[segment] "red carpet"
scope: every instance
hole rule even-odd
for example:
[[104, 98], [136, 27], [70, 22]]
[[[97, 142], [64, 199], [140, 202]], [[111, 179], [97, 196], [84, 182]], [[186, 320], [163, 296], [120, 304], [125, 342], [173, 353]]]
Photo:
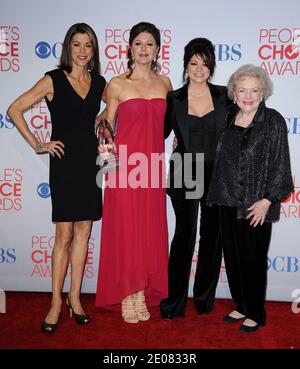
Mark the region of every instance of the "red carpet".
[[82, 303], [91, 318], [91, 323], [86, 326], [77, 325], [74, 320], [70, 319], [64, 305], [57, 330], [52, 336], [40, 331], [40, 322], [49, 306], [50, 298], [50, 293], [38, 293], [6, 292], [6, 314], [0, 314], [0, 348], [32, 348], [60, 348], [69, 349], [73, 348], [130, 349], [140, 349], [144, 348], [155, 349], [224, 349], [233, 348], [238, 349], [277, 348], [281, 349], [300, 348], [300, 314], [294, 314], [291, 310], [291, 303], [267, 302], [268, 321], [266, 327], [260, 328], [257, 332], [247, 334], [238, 332], [239, 323], [229, 324], [222, 323], [222, 317], [228, 313], [233, 307], [232, 300], [217, 299], [214, 311], [208, 315], [197, 315], [191, 299], [189, 300], [186, 317], [174, 319], [173, 321], [165, 321], [160, 318], [159, 308], [150, 308], [152, 317], [149, 321], [136, 324], [128, 324], [122, 321], [121, 317], [118, 313], [102, 310], [94, 306], [95, 294], [82, 294]]

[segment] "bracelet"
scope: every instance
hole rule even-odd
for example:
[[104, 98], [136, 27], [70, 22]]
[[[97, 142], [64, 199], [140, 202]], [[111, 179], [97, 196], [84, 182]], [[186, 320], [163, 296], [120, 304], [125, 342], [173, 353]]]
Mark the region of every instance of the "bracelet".
[[36, 154], [42, 153], [43, 149], [43, 147], [44, 145], [39, 141], [38, 140], [34, 148]]

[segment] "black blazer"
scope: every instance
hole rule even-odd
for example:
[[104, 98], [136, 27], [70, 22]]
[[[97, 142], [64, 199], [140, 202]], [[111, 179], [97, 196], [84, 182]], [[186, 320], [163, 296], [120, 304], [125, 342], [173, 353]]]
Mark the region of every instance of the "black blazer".
[[[189, 130], [186, 121], [188, 114], [188, 83], [181, 88], [170, 92], [167, 94], [167, 108], [165, 116], [165, 121], [164, 125], [165, 129], [165, 139], [169, 136], [172, 130], [174, 131], [177, 141], [177, 146], [173, 153], [177, 152], [181, 154], [190, 152], [189, 145]], [[226, 117], [230, 101], [227, 96], [227, 88], [224, 86], [219, 86], [208, 83], [212, 97], [216, 118], [216, 137], [219, 138], [226, 125]], [[175, 170], [173, 165], [170, 165], [167, 193], [171, 196], [182, 196], [186, 189], [182, 189], [174, 188], [173, 177], [174, 179], [174, 171], [181, 170], [183, 173], [183, 168], [177, 166]]]

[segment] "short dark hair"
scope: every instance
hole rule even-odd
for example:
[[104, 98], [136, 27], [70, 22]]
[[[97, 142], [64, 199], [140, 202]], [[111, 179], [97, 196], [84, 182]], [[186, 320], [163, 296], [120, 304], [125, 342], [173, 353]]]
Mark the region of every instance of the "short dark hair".
[[191, 58], [195, 55], [201, 57], [207, 66], [210, 72], [210, 78], [213, 76], [216, 64], [214, 47], [211, 41], [205, 38], [195, 38], [190, 41], [184, 48], [184, 56], [183, 61], [184, 67], [183, 76], [183, 80], [187, 79], [185, 76], [188, 64]]
[[96, 34], [93, 30], [88, 24], [84, 23], [76, 23], [71, 26], [68, 30], [65, 36], [60, 60], [59, 68], [64, 69], [67, 73], [71, 73], [72, 69], [72, 62], [70, 48], [72, 39], [74, 35], [78, 33], [83, 34], [87, 33], [91, 40], [93, 52], [93, 55], [87, 67], [89, 70], [94, 71], [98, 74], [100, 73], [99, 50], [98, 42]]
[[[140, 33], [145, 32], [150, 33], [153, 37], [158, 47], [157, 57], [155, 61], [153, 61], [152, 65], [152, 69], [156, 71], [160, 71], [160, 67], [158, 63], [158, 55], [160, 50], [161, 44], [161, 38], [159, 29], [153, 24], [148, 22], [140, 22], [132, 27], [130, 31], [129, 40], [129, 46], [131, 46], [132, 46], [133, 41]], [[131, 48], [129, 47], [128, 52], [128, 60], [127, 64], [129, 71], [129, 75], [128, 73], [127, 78], [131, 78], [130, 77], [132, 73], [132, 68], [133, 62], [132, 57]]]

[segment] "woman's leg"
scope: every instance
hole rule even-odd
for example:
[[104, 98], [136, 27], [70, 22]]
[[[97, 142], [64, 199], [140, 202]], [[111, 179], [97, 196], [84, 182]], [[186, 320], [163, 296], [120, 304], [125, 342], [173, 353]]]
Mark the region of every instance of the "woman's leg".
[[139, 317], [135, 307], [135, 294], [134, 294], [126, 296], [122, 301], [121, 304], [122, 317], [125, 322], [134, 324], [139, 322]]
[[211, 207], [206, 206], [207, 195], [208, 193], [211, 176], [213, 169], [213, 163], [208, 161], [204, 163], [204, 192], [200, 202], [201, 211], [200, 216], [200, 234], [197, 265], [193, 291], [195, 305], [199, 314], [208, 313], [212, 310], [215, 298], [215, 293], [218, 282], [222, 258], [222, 246], [220, 240], [220, 208], [215, 205]]
[[209, 313], [213, 308], [215, 297], [216, 288], [218, 283], [219, 276], [222, 258], [222, 249], [220, 239], [220, 234], [219, 207], [215, 206], [211, 207], [205, 206], [205, 197], [201, 202], [200, 227], [200, 236], [198, 258], [197, 266], [193, 290], [194, 296], [194, 300], [198, 313]]
[[180, 199], [171, 199], [172, 201], [176, 219], [176, 224], [174, 237], [171, 244], [168, 269], [168, 285], [169, 295], [167, 299], [163, 299], [160, 305], [161, 314], [163, 318], [171, 319], [175, 316], [184, 316], [185, 312], [188, 293], [189, 282], [192, 259], [194, 251], [196, 237], [199, 200], [187, 200], [184, 198]]
[[64, 282], [68, 264], [69, 254], [69, 250], [71, 245], [73, 234], [73, 222], [56, 222], [56, 228], [55, 243], [54, 248], [52, 254], [52, 297], [51, 306], [45, 319], [45, 322], [51, 324], [56, 324], [60, 315], [62, 299], [61, 298], [61, 294]]
[[231, 295], [236, 305], [236, 311], [242, 315], [245, 315], [244, 298], [244, 291], [243, 286], [241, 280], [241, 272], [240, 255], [239, 244], [240, 242], [237, 229], [239, 224], [237, 218], [236, 208], [233, 207], [221, 206], [221, 241], [223, 249], [226, 272], [228, 283], [230, 289]]
[[84, 270], [85, 266], [88, 247], [88, 241], [90, 236], [92, 224], [91, 219], [86, 221], [78, 221], [74, 223], [74, 233], [70, 256], [71, 268], [71, 280], [70, 289], [68, 297], [73, 308], [75, 313], [81, 315], [85, 314], [80, 301], [80, 293], [83, 275]]
[[149, 320], [150, 316], [150, 314], [147, 308], [145, 298], [145, 290], [142, 290], [134, 294], [134, 302], [135, 310], [138, 316], [138, 319], [141, 321], [145, 321]]
[[[249, 220], [242, 219], [238, 221], [239, 225], [238, 229], [240, 242], [239, 241], [240, 269], [240, 277], [244, 292], [243, 297], [243, 301], [245, 309], [245, 314], [247, 318], [259, 324], [264, 325], [266, 321], [265, 301], [267, 282], [267, 257], [271, 234], [272, 224], [267, 222], [254, 228], [255, 227], [249, 225]], [[254, 324], [248, 322], [250, 326]]]
[[241, 219], [236, 219], [236, 208], [222, 207], [222, 244], [224, 248], [224, 256], [227, 276], [230, 289], [233, 298], [237, 305], [236, 310], [241, 314], [246, 315], [247, 318], [259, 324], [264, 324], [266, 319], [265, 304], [265, 298], [267, 279], [267, 256], [271, 233], [271, 223], [265, 223], [261, 226], [254, 227], [249, 224], [249, 220]]

